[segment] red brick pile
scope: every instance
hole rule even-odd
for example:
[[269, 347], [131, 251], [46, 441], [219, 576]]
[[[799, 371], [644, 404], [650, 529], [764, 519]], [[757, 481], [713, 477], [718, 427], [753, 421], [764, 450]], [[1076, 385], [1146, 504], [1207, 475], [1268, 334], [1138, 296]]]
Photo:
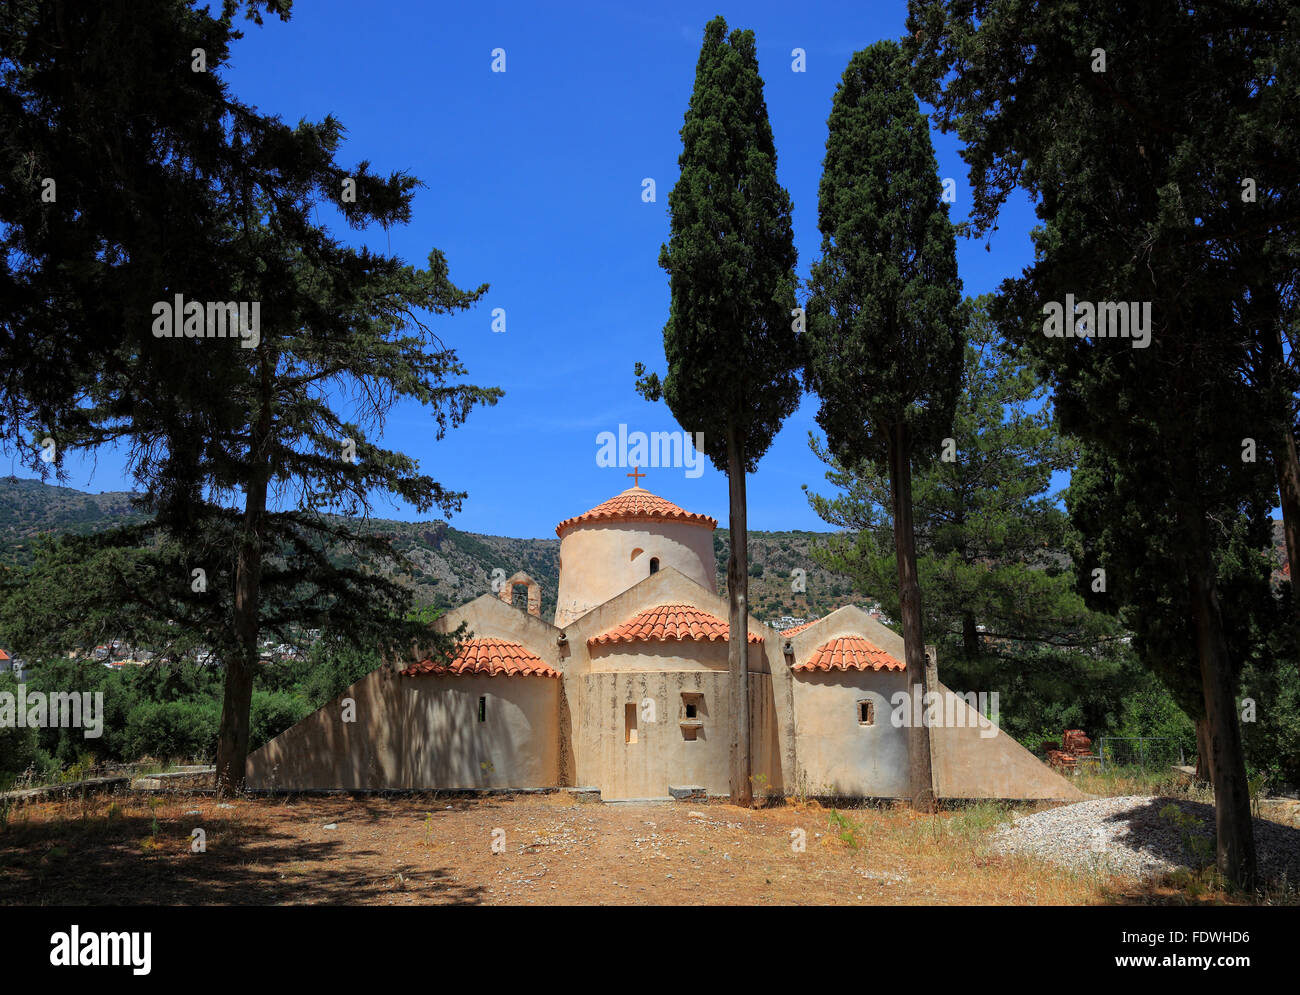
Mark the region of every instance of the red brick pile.
[[1040, 750], [1046, 753], [1049, 766], [1070, 772], [1077, 768], [1079, 758], [1091, 754], [1092, 742], [1082, 730], [1073, 729], [1064, 731], [1062, 743], [1046, 741], [1040, 745]]

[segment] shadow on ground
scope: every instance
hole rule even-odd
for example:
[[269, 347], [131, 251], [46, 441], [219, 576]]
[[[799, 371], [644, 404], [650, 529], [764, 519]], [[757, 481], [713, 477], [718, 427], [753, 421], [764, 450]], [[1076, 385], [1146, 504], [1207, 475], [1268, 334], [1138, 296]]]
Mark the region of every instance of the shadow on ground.
[[[415, 850], [406, 861], [377, 839], [360, 845], [357, 836], [361, 827], [371, 830], [392, 814], [362, 800], [354, 800], [344, 814], [307, 804], [292, 822], [303, 834], [283, 831], [284, 819], [263, 819], [257, 810], [239, 805], [223, 810], [213, 798], [169, 799], [167, 818], [137, 813], [105, 815], [115, 798], [105, 795], [82, 807], [80, 815], [63, 812], [54, 818], [24, 819], [22, 811], [11, 812], [8, 823], [0, 829], [0, 905], [206, 905], [371, 904], [390, 896], [403, 903], [478, 904], [484, 891], [478, 886], [454, 880], [452, 871]], [[321, 825], [332, 813], [348, 824], [348, 839], [307, 839], [331, 832]], [[206, 833], [206, 852], [192, 853], [192, 831], [196, 826]], [[122, 797], [120, 803], [138, 811], [139, 798]], [[200, 810], [200, 816], [181, 813], [179, 809]]]
[[[1213, 862], [1215, 834], [1215, 808], [1208, 803], [1172, 798], [1153, 798], [1129, 810], [1108, 816], [1105, 821], [1120, 827], [1114, 842], [1150, 858], [1171, 864], [1196, 868], [1202, 865], [1207, 854], [1209, 862]], [[1261, 878], [1276, 882], [1284, 881], [1292, 886], [1300, 881], [1300, 830], [1268, 819], [1255, 818], [1253, 824], [1258, 866]], [[1175, 805], [1187, 818], [1182, 824], [1164, 813], [1169, 805]]]

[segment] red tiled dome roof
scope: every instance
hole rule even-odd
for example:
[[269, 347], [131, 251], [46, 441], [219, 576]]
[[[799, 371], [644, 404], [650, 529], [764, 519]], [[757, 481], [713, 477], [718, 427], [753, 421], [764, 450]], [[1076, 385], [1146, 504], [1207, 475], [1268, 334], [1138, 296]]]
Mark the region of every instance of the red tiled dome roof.
[[[671, 604], [659, 606], [642, 611], [626, 622], [602, 634], [588, 639], [589, 646], [607, 643], [647, 641], [725, 641], [729, 639], [729, 627], [727, 623], [713, 615], [693, 606], [684, 604]], [[762, 637], [754, 633], [748, 633], [748, 643], [762, 642]]]
[[564, 520], [555, 528], [558, 537], [566, 530], [576, 525], [600, 521], [631, 521], [680, 522], [703, 525], [716, 529], [717, 520], [707, 515], [689, 512], [639, 486], [634, 486], [605, 501], [581, 515]]
[[796, 672], [828, 671], [835, 670], [905, 670], [905, 665], [860, 635], [851, 635], [834, 638], [814, 651], [807, 661], [791, 668]]
[[494, 638], [474, 638], [465, 641], [460, 647], [454, 660], [448, 665], [426, 660], [403, 669], [401, 673], [406, 676], [417, 676], [427, 674], [483, 674], [489, 676], [522, 676], [561, 677], [560, 673], [548, 665], [539, 657], [520, 644]]

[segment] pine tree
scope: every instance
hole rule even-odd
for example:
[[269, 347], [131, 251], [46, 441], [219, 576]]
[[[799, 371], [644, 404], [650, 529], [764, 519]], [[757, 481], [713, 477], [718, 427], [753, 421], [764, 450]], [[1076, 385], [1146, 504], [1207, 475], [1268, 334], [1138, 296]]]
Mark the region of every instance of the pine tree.
[[[1244, 516], [1255, 534], [1288, 469], [1243, 460], [1246, 440], [1265, 440], [1276, 461], [1291, 458], [1279, 431], [1290, 424], [1292, 400], [1257, 362], [1281, 327], [1293, 327], [1285, 290], [1271, 307], [1264, 287], [1294, 287], [1297, 178], [1293, 69], [1300, 54], [1300, 6], [1293, 2], [1158, 3], [1123, 9], [1096, 1], [1069, 8], [1029, 8], [1009, 0], [971, 5], [917, 0], [907, 21], [919, 88], [938, 110], [940, 123], [968, 142], [976, 231], [988, 230], [1009, 192], [1019, 185], [1041, 199], [1036, 261], [1021, 279], [1004, 283], [994, 317], [1052, 379], [1061, 426], [1098, 454], [1098, 488], [1107, 506], [1093, 521], [1126, 514], [1154, 539], [1135, 549], [1093, 533], [1085, 538], [1103, 552], [1096, 579], [1138, 606], [1159, 600], [1172, 571], [1195, 649], [1215, 793], [1219, 869], [1237, 886], [1253, 889], [1256, 872], [1249, 799], [1234, 697], [1236, 672], [1222, 586], [1223, 524]], [[1056, 337], [1051, 321], [1075, 325], [1066, 294], [1083, 303], [1134, 302], [1147, 316], [1143, 338], [1101, 337], [1095, 315], [1080, 337]], [[1262, 210], [1246, 211], [1246, 178], [1267, 192]], [[1244, 302], [1272, 309], [1242, 318]]]
[[[389, 541], [366, 533], [353, 517], [376, 491], [427, 509], [455, 510], [462, 495], [442, 488], [407, 456], [378, 445], [384, 417], [398, 400], [415, 400], [430, 409], [437, 436], [501, 393], [460, 383], [463, 368], [422, 316], [464, 310], [484, 292], [457, 289], [436, 249], [422, 271], [398, 259], [344, 246], [314, 220], [317, 203], [333, 204], [354, 228], [407, 222], [416, 179], [401, 173], [379, 178], [363, 162], [349, 169], [335, 160], [343, 129], [332, 119], [289, 127], [232, 99], [221, 78], [237, 4], [227, 0], [219, 20], [185, 4], [156, 0], [129, 25], [92, 5], [22, 3], [4, 29], [17, 43], [5, 68], [9, 113], [20, 137], [5, 140], [7, 176], [15, 175], [24, 138], [35, 136], [47, 115], [56, 122], [49, 137], [37, 141], [38, 168], [74, 179], [58, 209], [42, 216], [26, 205], [34, 184], [6, 186], [11, 257], [30, 260], [21, 271], [5, 271], [23, 304], [4, 316], [15, 344], [53, 337], [51, 347], [19, 362], [3, 387], [11, 428], [48, 432], [64, 452], [123, 443], [153, 530], [104, 537], [103, 557], [132, 566], [96, 579], [94, 595], [106, 613], [117, 600], [122, 625], [156, 626], [161, 617], [201, 632], [226, 669], [218, 755], [218, 789], [233, 793], [243, 784], [252, 688], [263, 628], [291, 635], [331, 617], [353, 639], [396, 651], [421, 638], [437, 653], [449, 645], [405, 619], [410, 597], [391, 572]], [[204, 317], [175, 314], [168, 329], [157, 309], [179, 296], [190, 303], [244, 301], [259, 307], [260, 329], [241, 324], [238, 337], [203, 336]], [[352, 561], [336, 562], [325, 553], [328, 545], [351, 547]], [[203, 73], [190, 70], [195, 47], [207, 53]], [[286, 17], [288, 3], [260, 4]], [[52, 389], [41, 378], [67, 377]]]
[[[323, 182], [330, 165], [309, 154], [313, 137], [258, 114], [231, 97], [219, 71], [239, 34], [232, 22], [240, 9], [260, 25], [263, 10], [287, 19], [288, 0], [224, 0], [219, 16], [181, 0], [139, 0], [125, 17], [121, 5], [68, 3], [63, 0], [15, 0], [0, 11], [0, 303], [0, 432], [26, 464], [45, 473], [49, 452], [61, 457], [65, 436], [85, 429], [78, 407], [87, 386], [141, 362], [172, 363], [176, 350], [150, 337], [146, 317], [161, 288], [172, 282], [200, 300], [229, 285], [236, 245], [225, 236], [223, 203], [246, 189], [293, 190], [305, 182]], [[184, 388], [188, 371], [178, 363], [167, 378], [174, 390]], [[53, 450], [38, 445], [50, 438]]]
[[[972, 304], [965, 351], [963, 390], [956, 402], [950, 448], [914, 472], [912, 494], [920, 587], [926, 592], [924, 622], [929, 638], [957, 646], [968, 661], [982, 653], [982, 638], [1064, 648], [1093, 646], [1115, 634], [1105, 618], [1087, 610], [1075, 589], [1066, 554], [1067, 518], [1051, 490], [1053, 474], [1071, 468], [1075, 446], [1060, 434], [1042, 383], [1031, 370], [1002, 349], [983, 296]], [[813, 439], [813, 450], [831, 466], [826, 478], [843, 493], [832, 497], [810, 494], [810, 503], [821, 518], [841, 530], [814, 552], [822, 566], [853, 577], [857, 589], [876, 598], [888, 616], [900, 618], [889, 475], [869, 460], [848, 468]]]

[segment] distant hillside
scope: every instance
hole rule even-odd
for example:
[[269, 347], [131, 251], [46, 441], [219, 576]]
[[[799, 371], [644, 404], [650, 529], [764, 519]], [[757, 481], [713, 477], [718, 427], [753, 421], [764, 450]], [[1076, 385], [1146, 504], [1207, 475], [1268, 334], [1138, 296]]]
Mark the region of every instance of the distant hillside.
[[[553, 618], [558, 584], [559, 539], [520, 539], [463, 532], [442, 521], [418, 523], [372, 518], [366, 531], [391, 536], [396, 550], [409, 559], [413, 587], [417, 602], [451, 608], [490, 591], [494, 569], [508, 576], [522, 569], [542, 585], [542, 617]], [[0, 477], [0, 565], [23, 565], [31, 563], [36, 538], [43, 533], [94, 533], [140, 517], [131, 506], [129, 492], [106, 492], [94, 495], [33, 480]], [[823, 532], [750, 532], [750, 603], [752, 615], [769, 622], [786, 615], [798, 618], [819, 616], [850, 602], [865, 604], [868, 599], [852, 593], [848, 581], [815, 565], [808, 552]], [[729, 537], [725, 527], [714, 532], [718, 592], [724, 593]], [[806, 571], [804, 592], [793, 591], [796, 568]]]
[[38, 480], [9, 476], [0, 478], [0, 562], [7, 564], [26, 564], [31, 562], [36, 538], [46, 532], [88, 534], [144, 517], [130, 506], [132, 495], [128, 492], [102, 492], [96, 495], [62, 487], [48, 485]]
[[[873, 600], [861, 594], [855, 594], [848, 578], [826, 570], [813, 561], [810, 550], [829, 534], [806, 531], [774, 532], [751, 531], [748, 538], [749, 556], [749, 602], [751, 615], [766, 621], [774, 621], [783, 616], [798, 618], [820, 617], [851, 602], [866, 607]], [[726, 573], [730, 542], [729, 531], [721, 527], [714, 534], [714, 546], [717, 569], [717, 591], [726, 594]], [[800, 579], [797, 570], [804, 571], [801, 584], [795, 583]]]

